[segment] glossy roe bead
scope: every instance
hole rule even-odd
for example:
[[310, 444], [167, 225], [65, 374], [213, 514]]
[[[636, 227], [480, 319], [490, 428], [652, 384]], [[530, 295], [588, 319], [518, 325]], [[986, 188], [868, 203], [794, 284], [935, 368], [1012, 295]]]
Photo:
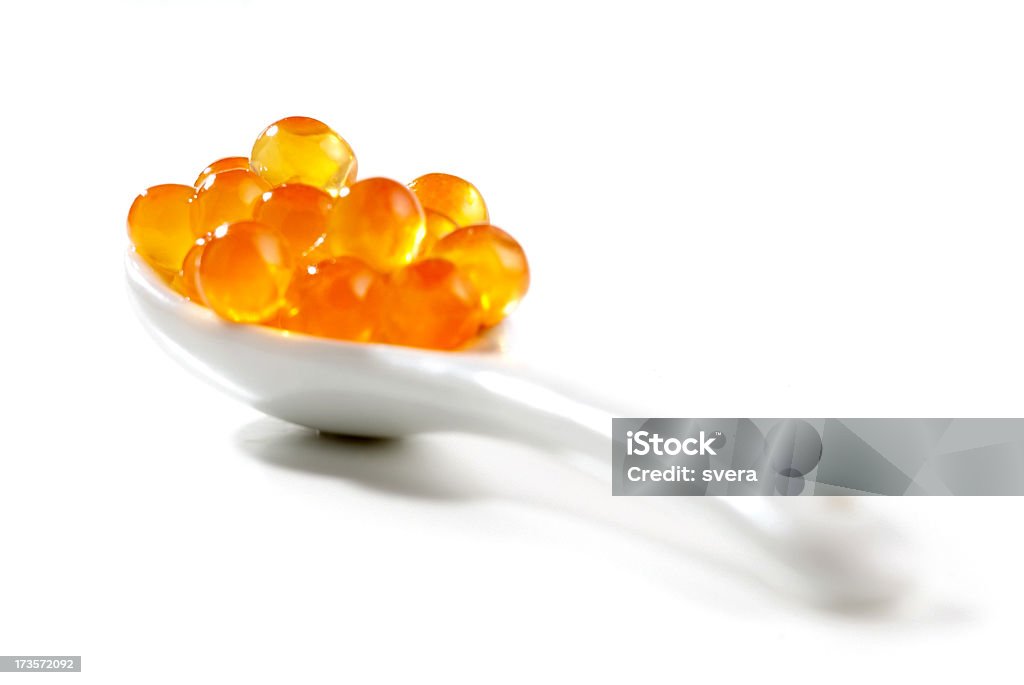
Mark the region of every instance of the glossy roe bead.
[[286, 296], [288, 309], [281, 322], [283, 328], [312, 335], [363, 342], [368, 341], [378, 326], [381, 308], [380, 275], [358, 259], [349, 256], [321, 262], [308, 270], [298, 268]]
[[224, 171], [241, 169], [244, 170], [249, 170], [250, 166], [248, 158], [244, 157], [227, 157], [215, 161], [206, 167], [199, 175], [193, 185], [197, 189], [202, 186], [206, 179], [210, 176]]
[[127, 222], [129, 237], [137, 252], [147, 263], [166, 274], [172, 274], [178, 271], [186, 254], [192, 246], [195, 238], [191, 225], [191, 202], [195, 191], [192, 187], [176, 184], [165, 184], [148, 188], [134, 200], [129, 212]]
[[444, 215], [453, 221], [459, 227], [488, 223], [489, 219], [487, 207], [482, 196], [476, 187], [464, 179], [444, 173], [430, 173], [415, 179], [409, 186], [417, 196], [423, 207]]
[[256, 204], [261, 200], [263, 193], [271, 190], [270, 185], [260, 177], [250, 171], [241, 169], [232, 169], [209, 176], [198, 190], [192, 205], [192, 227], [196, 236], [201, 237], [212, 232], [220, 225], [242, 221], [251, 220]]
[[326, 232], [328, 217], [334, 199], [325, 192], [315, 187], [299, 184], [287, 184], [275, 188], [263, 194], [254, 209], [253, 218], [279, 231], [288, 242], [293, 255], [299, 257], [306, 254]]
[[202, 250], [196, 281], [203, 301], [220, 316], [235, 322], [257, 323], [267, 321], [276, 314], [281, 305], [292, 275], [294, 264], [285, 240], [277, 231], [257, 222], [245, 221], [220, 227]]
[[411, 261], [416, 254], [425, 232], [425, 216], [419, 202], [410, 190], [398, 182], [384, 178], [370, 178], [355, 183], [346, 195], [337, 199], [331, 212], [326, 242], [327, 250], [331, 256], [355, 256], [379, 272], [386, 273], [403, 266]]
[[432, 210], [425, 209], [425, 233], [417, 254], [421, 256], [428, 254], [436, 242], [458, 228], [456, 224], [444, 215]]
[[431, 250], [430, 256], [444, 258], [456, 264], [461, 272], [467, 275], [479, 293], [484, 326], [492, 326], [501, 321], [518, 303], [527, 292], [530, 279], [529, 268], [525, 254], [518, 242], [502, 229], [488, 225], [479, 225], [459, 229], [442, 238]]
[[454, 349], [468, 342], [479, 330], [481, 323], [481, 313], [478, 305], [479, 297], [471, 281], [450, 262], [443, 259], [426, 259], [411, 264], [392, 274], [383, 288], [383, 302], [381, 324], [382, 339], [389, 343], [436, 349]]
[[290, 183], [299, 183], [319, 188], [334, 196], [355, 181], [357, 169], [356, 157], [348, 143], [339, 135], [322, 122], [308, 117], [289, 117], [275, 122], [262, 132], [255, 142], [250, 157], [252, 169], [274, 186]]
[[178, 293], [199, 304], [204, 304], [198, 285], [198, 274], [199, 262], [202, 256], [202, 252], [206, 242], [206, 238], [198, 238], [184, 258], [180, 269], [172, 281], [171, 285]]

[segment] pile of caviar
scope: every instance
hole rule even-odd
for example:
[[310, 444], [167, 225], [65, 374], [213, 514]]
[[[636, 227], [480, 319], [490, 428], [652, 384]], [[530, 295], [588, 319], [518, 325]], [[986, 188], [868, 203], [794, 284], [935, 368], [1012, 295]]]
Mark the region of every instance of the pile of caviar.
[[135, 199], [128, 214], [128, 233], [137, 253], [182, 295], [233, 322], [260, 324], [328, 338], [442, 349], [461, 348], [484, 329], [498, 324], [520, 301], [529, 287], [529, 268], [522, 247], [506, 232], [492, 225], [481, 193], [465, 179], [442, 173], [429, 173], [407, 184], [380, 177], [357, 180], [356, 156], [347, 142], [324, 123], [307, 117], [289, 117], [273, 123], [257, 137], [249, 157], [227, 157], [214, 162], [201, 171], [194, 185], [165, 184], [149, 188]]

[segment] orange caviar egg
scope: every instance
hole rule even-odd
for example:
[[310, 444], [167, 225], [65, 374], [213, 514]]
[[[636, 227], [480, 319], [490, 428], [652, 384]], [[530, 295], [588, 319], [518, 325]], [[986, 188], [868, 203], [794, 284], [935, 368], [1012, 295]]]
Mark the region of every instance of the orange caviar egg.
[[381, 327], [381, 338], [387, 342], [426, 348], [453, 349], [466, 343], [477, 333], [481, 324], [481, 313], [478, 305], [479, 296], [471, 281], [450, 262], [443, 259], [430, 258], [413, 263], [392, 274], [383, 288]]
[[193, 185], [197, 189], [202, 186], [206, 179], [210, 176], [224, 171], [241, 169], [245, 170], [249, 170], [250, 166], [248, 158], [244, 157], [227, 157], [218, 160], [207, 166], [199, 175]]
[[196, 276], [196, 285], [203, 301], [220, 316], [235, 322], [258, 323], [271, 319], [280, 308], [292, 274], [294, 263], [285, 240], [277, 231], [255, 221], [244, 221], [220, 227], [203, 248]]
[[271, 189], [270, 185], [264, 180], [250, 171], [242, 169], [233, 169], [214, 174], [208, 177], [196, 192], [195, 199], [192, 204], [192, 223], [193, 231], [196, 236], [202, 236], [213, 231], [222, 224], [243, 221], [252, 219], [255, 206], [260, 201], [263, 194]]
[[282, 318], [282, 327], [293, 331], [332, 338], [365, 342], [369, 340], [377, 327], [381, 309], [380, 275], [358, 259], [350, 257], [341, 257], [321, 262], [314, 267], [297, 270], [287, 294], [288, 310]]
[[177, 272], [195, 239], [191, 224], [191, 202], [195, 191], [192, 187], [176, 184], [165, 184], [148, 188], [134, 200], [129, 212], [127, 222], [129, 237], [139, 255], [149, 264], [166, 274]]
[[479, 225], [459, 229], [446, 236], [435, 244], [429, 256], [449, 259], [472, 281], [479, 294], [484, 325], [491, 326], [501, 321], [518, 303], [527, 292], [530, 279], [528, 263], [524, 251], [516, 240], [499, 228], [489, 225]]
[[312, 335], [359, 342], [378, 341], [426, 348], [451, 349], [462, 347], [485, 327], [497, 324], [518, 304], [530, 286], [529, 266], [521, 246], [510, 235], [490, 224], [488, 210], [479, 189], [464, 179], [445, 173], [428, 173], [405, 185], [384, 177], [356, 181], [357, 160], [348, 142], [324, 123], [308, 117], [288, 117], [271, 124], [257, 138], [248, 157], [224, 157], [204, 168], [193, 185], [155, 185], [135, 199], [128, 216], [128, 233], [138, 254], [177, 292], [232, 322], [263, 324]]
[[453, 221], [446, 216], [433, 210], [425, 209], [425, 234], [418, 251], [418, 255], [426, 255], [438, 240], [459, 228]]
[[408, 185], [416, 195], [425, 209], [430, 209], [447, 217], [459, 227], [488, 223], [489, 219], [488, 212], [482, 196], [476, 187], [464, 179], [444, 173], [430, 173], [416, 179]]
[[202, 304], [203, 300], [199, 291], [197, 278], [199, 264], [206, 241], [204, 237], [195, 241], [192, 247], [184, 257], [181, 268], [175, 276], [172, 282], [172, 287], [178, 292], [192, 301]]
[[288, 117], [272, 124], [260, 134], [255, 142], [250, 155], [252, 169], [273, 186], [289, 183], [299, 183], [319, 188], [334, 196], [355, 181], [357, 169], [356, 157], [348, 143], [324, 123], [308, 117]]
[[332, 210], [326, 239], [327, 249], [332, 256], [350, 255], [361, 259], [374, 269], [386, 273], [403, 266], [413, 259], [425, 233], [425, 216], [419, 202], [410, 190], [398, 182], [384, 178], [370, 178], [355, 183], [346, 195], [337, 199]]
[[300, 256], [300, 263], [306, 266], [314, 266], [320, 262], [334, 258], [332, 252], [328, 249], [328, 245], [326, 235], [319, 240], [304, 254]]
[[278, 230], [288, 242], [293, 254], [297, 256], [304, 255], [309, 252], [326, 231], [329, 212], [332, 206], [333, 200], [326, 192], [314, 187], [300, 184], [287, 184], [275, 188], [263, 194], [254, 209], [253, 218], [258, 221]]

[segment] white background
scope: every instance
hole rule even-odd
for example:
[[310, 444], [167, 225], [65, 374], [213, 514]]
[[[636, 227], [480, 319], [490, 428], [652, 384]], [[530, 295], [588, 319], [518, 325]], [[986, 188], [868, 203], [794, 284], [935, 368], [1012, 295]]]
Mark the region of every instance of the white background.
[[306, 114], [333, 124], [357, 150], [362, 174], [407, 179], [435, 169], [465, 175], [483, 189], [496, 223], [520, 238], [533, 262], [533, 290], [517, 317], [517, 355], [669, 416], [1020, 416], [1022, 412], [1021, 254], [1024, 247], [1024, 16], [1013, 2], [726, 2], [712, 3], [323, 3], [13, 3], [0, 18], [0, 291], [3, 297], [1, 389], [5, 400], [0, 462], [0, 654], [83, 654], [83, 674], [34, 677], [63, 682], [743, 682], [1015, 680], [1023, 604], [1019, 499], [901, 499], [870, 502], [919, 544], [920, 595], [899, 610], [879, 615], [834, 614], [807, 607], [758, 584], [756, 560], [702, 520], [700, 503], [684, 517], [647, 498], [610, 498], [607, 489], [533, 449], [463, 436], [429, 435], [390, 446], [322, 440], [255, 414], [187, 375], [158, 349], [132, 317], [123, 286], [124, 217], [136, 192], [158, 182], [188, 182], [215, 157], [246, 153], [260, 128], [283, 115]]

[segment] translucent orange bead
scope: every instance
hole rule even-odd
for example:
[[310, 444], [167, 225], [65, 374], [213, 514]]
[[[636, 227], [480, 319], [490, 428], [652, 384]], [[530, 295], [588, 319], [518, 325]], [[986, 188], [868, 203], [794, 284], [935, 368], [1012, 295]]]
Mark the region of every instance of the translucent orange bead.
[[303, 265], [310, 266], [314, 266], [319, 262], [334, 258], [327, 241], [325, 237], [313, 245], [305, 254], [301, 256], [300, 261]]
[[478, 304], [480, 298], [471, 281], [448, 260], [431, 258], [413, 263], [392, 274], [383, 288], [383, 302], [381, 326], [382, 338], [385, 342], [420, 347], [442, 349], [454, 349], [468, 342], [480, 330], [481, 314]]
[[200, 173], [194, 184], [195, 189], [201, 187], [208, 177], [224, 171], [241, 169], [244, 170], [249, 170], [250, 166], [248, 158], [244, 157], [226, 157], [213, 162]]
[[261, 200], [263, 193], [270, 191], [271, 187], [267, 182], [252, 172], [241, 169], [233, 169], [210, 175], [198, 190], [192, 205], [192, 226], [195, 236], [201, 237], [213, 231], [222, 224], [251, 220], [256, 204]]
[[277, 231], [257, 222], [247, 221], [220, 227], [204, 247], [199, 261], [196, 282], [203, 301], [220, 316], [235, 322], [257, 323], [267, 321], [275, 315], [281, 306], [292, 275], [294, 263], [284, 239]]
[[289, 117], [273, 123], [259, 135], [250, 154], [252, 169], [274, 186], [289, 183], [299, 183], [319, 188], [334, 196], [355, 181], [357, 169], [356, 157], [348, 143], [339, 135], [322, 122], [308, 117]]
[[379, 283], [381, 276], [360, 260], [349, 257], [341, 257], [319, 263], [308, 270], [298, 269], [287, 294], [288, 310], [281, 322], [282, 328], [313, 335], [356, 341], [368, 341], [378, 326], [382, 303]]
[[181, 268], [172, 281], [171, 285], [180, 294], [197, 303], [204, 304], [198, 287], [198, 272], [199, 262], [202, 256], [202, 252], [206, 242], [205, 238], [196, 239], [194, 244], [184, 258]]
[[489, 219], [487, 208], [483, 198], [477, 188], [467, 181], [452, 175], [440, 173], [430, 173], [415, 179], [409, 186], [417, 196], [423, 207], [444, 215], [453, 221], [459, 227], [488, 223]]
[[418, 251], [418, 255], [427, 255], [436, 242], [458, 228], [454, 222], [444, 215], [432, 210], [425, 209], [425, 234]]
[[148, 188], [134, 200], [129, 212], [127, 222], [129, 238], [140, 256], [148, 263], [164, 273], [172, 274], [178, 271], [186, 254], [192, 246], [195, 238], [191, 225], [191, 202], [195, 191], [192, 187], [176, 184], [165, 184]]
[[253, 219], [278, 230], [288, 242], [293, 254], [297, 256], [305, 255], [326, 232], [328, 216], [334, 200], [327, 193], [317, 188], [300, 184], [287, 184], [275, 188], [265, 193], [255, 206]]
[[515, 239], [503, 230], [488, 224], [458, 229], [438, 241], [430, 252], [430, 256], [448, 259], [470, 278], [479, 293], [484, 325], [489, 326], [497, 324], [513, 309], [527, 292], [530, 279], [528, 263], [524, 251]]
[[401, 267], [410, 262], [415, 255], [425, 233], [425, 217], [422, 207], [410, 190], [398, 182], [384, 178], [370, 178], [355, 183], [346, 195], [337, 199], [331, 213], [326, 241], [328, 250], [332, 256], [350, 255], [361, 259], [374, 269], [385, 273]]

